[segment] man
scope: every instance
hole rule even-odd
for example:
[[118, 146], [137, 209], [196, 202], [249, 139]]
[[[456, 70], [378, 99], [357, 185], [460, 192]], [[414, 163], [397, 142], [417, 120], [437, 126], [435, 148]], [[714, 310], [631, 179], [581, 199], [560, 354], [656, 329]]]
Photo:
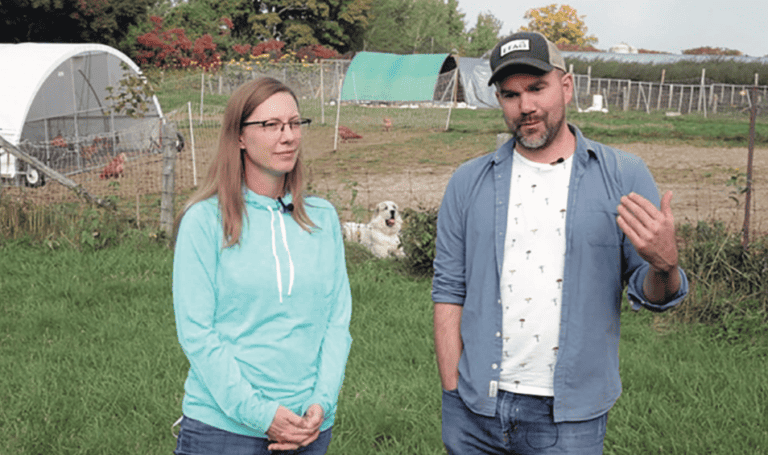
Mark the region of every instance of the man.
[[517, 33], [501, 41], [493, 51], [490, 62], [498, 100], [513, 138], [493, 153], [468, 161], [455, 172], [447, 188], [438, 217], [437, 247], [433, 285], [435, 345], [443, 392], [443, 439], [449, 454], [602, 454], [607, 414], [621, 392], [618, 359], [620, 301], [625, 283], [632, 307], [663, 311], [679, 303], [688, 291], [687, 279], [679, 266], [669, 192], [660, 200], [651, 174], [639, 158], [584, 138], [578, 128], [565, 122], [566, 107], [573, 95], [573, 80], [558, 49], [539, 33]]

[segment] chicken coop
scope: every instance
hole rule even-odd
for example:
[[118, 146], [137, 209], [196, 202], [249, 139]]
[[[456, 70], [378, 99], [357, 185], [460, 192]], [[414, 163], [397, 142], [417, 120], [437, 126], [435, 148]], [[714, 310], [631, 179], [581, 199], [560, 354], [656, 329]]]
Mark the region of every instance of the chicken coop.
[[[104, 165], [122, 154], [129, 158], [137, 153], [158, 147], [164, 115], [155, 96], [146, 99], [140, 106], [120, 103], [128, 98], [128, 92], [141, 90], [140, 70], [126, 55], [111, 47], [98, 44], [19, 43], [15, 44], [0, 44], [0, 58], [5, 63], [0, 88], [0, 134], [5, 140], [64, 176], [101, 169]], [[39, 186], [45, 183], [45, 174], [0, 147], [0, 176], [5, 184]]]
[[346, 72], [341, 93], [341, 100], [352, 102], [368, 102], [372, 101], [397, 103], [408, 102], [452, 102], [456, 97], [454, 82], [457, 65], [456, 60], [449, 54], [421, 54], [403, 55], [373, 52], [360, 52], [355, 56]]

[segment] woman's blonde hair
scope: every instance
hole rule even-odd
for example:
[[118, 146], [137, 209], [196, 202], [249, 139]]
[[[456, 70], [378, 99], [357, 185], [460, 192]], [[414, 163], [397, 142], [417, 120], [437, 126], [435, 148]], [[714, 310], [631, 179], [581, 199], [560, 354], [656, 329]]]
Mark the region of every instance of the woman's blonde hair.
[[[225, 248], [239, 243], [242, 230], [245, 204], [243, 191], [244, 179], [244, 158], [239, 143], [239, 139], [243, 123], [259, 105], [277, 93], [286, 92], [292, 96], [298, 105], [298, 100], [295, 94], [288, 86], [273, 78], [265, 77], [250, 81], [240, 86], [230, 98], [226, 108], [220, 133], [217, 153], [209, 169], [205, 182], [190, 198], [176, 219], [174, 232], [177, 232], [181, 219], [189, 208], [196, 203], [217, 195], [220, 210], [222, 214], [224, 235], [223, 244]], [[302, 228], [308, 231], [316, 227], [306, 213], [303, 194], [306, 185], [305, 178], [306, 173], [300, 148], [294, 169], [286, 175], [283, 192], [292, 194], [293, 209], [291, 215]]]

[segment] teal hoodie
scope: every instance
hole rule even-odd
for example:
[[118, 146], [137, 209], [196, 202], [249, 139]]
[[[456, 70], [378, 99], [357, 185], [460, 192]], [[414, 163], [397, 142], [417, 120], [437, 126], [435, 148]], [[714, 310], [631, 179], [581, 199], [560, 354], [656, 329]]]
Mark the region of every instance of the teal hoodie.
[[[279, 201], [246, 190], [246, 211], [239, 245], [224, 248], [222, 219], [216, 196], [193, 205], [182, 218], [176, 242], [173, 273], [173, 300], [178, 338], [190, 364], [182, 407], [184, 415], [230, 432], [264, 438], [280, 404], [301, 416], [313, 404], [321, 405], [325, 414], [322, 431], [332, 426], [351, 341], [349, 326], [351, 314], [351, 298], [338, 216], [332, 205], [323, 199], [311, 197], [304, 199], [308, 216], [318, 226], [311, 233], [302, 229], [288, 213], [281, 213]], [[283, 201], [287, 205], [291, 200], [290, 195]]]

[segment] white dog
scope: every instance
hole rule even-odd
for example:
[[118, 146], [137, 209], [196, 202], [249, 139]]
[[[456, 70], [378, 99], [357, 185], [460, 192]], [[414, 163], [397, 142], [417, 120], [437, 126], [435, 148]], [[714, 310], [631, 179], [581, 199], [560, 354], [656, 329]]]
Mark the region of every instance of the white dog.
[[391, 201], [383, 201], [376, 206], [373, 217], [368, 224], [346, 222], [342, 224], [342, 233], [346, 240], [360, 243], [367, 248], [376, 256], [380, 258], [385, 258], [391, 255], [398, 257], [404, 257], [404, 253], [400, 244], [399, 234], [402, 226], [402, 219], [396, 204]]

